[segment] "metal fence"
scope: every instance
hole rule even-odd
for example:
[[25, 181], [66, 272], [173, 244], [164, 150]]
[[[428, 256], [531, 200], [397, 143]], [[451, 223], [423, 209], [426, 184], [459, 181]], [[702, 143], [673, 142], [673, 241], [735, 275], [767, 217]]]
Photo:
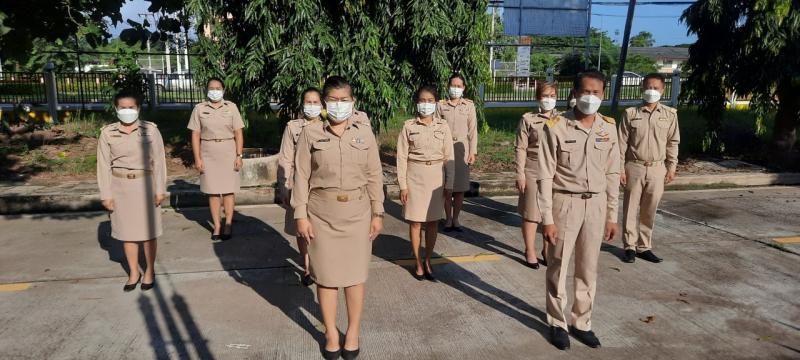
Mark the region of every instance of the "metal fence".
[[6, 103], [10, 104], [19, 103], [47, 103], [45, 81], [43, 73], [5, 72], [0, 77], [0, 103]]

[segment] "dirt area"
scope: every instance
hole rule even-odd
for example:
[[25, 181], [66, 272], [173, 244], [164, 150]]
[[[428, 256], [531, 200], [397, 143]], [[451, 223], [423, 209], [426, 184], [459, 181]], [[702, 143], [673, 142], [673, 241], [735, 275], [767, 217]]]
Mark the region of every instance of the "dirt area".
[[[55, 184], [71, 181], [90, 180], [95, 178], [97, 140], [94, 133], [98, 130], [90, 128], [80, 129], [61, 125], [48, 129], [27, 131], [10, 135], [6, 134], [0, 135], [0, 181], [26, 182], [30, 184], [43, 185]], [[186, 165], [191, 156], [190, 150], [166, 145], [168, 175], [192, 175], [195, 171]]]

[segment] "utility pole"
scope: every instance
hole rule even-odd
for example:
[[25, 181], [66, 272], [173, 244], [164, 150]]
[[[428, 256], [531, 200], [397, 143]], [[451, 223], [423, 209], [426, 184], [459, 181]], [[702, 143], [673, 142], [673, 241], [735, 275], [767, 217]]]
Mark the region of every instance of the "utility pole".
[[[494, 32], [495, 24], [496, 10], [496, 6], [492, 7], [492, 17], [490, 35], [490, 43], [494, 43]], [[494, 71], [493, 62], [494, 58], [493, 56], [494, 50], [492, 45], [490, 45], [489, 49], [490, 51], [489, 55], [490, 55], [489, 68], [492, 78], [494, 78]]]
[[170, 44], [168, 39], [165, 43], [165, 48], [166, 68], [166, 74], [170, 74], [172, 73], [171, 68], [170, 49]]
[[613, 92], [611, 111], [612, 115], [616, 113], [618, 107], [620, 90], [622, 86], [625, 66], [626, 62], [633, 16], [636, 4], [636, 0], [629, 0], [627, 16], [623, 37], [623, 41], [620, 55], [619, 66]]
[[[150, 38], [149, 35], [146, 41], [146, 45], [148, 54], [148, 72], [152, 73], [153, 71], [151, 55], [151, 45]], [[147, 21], [148, 17], [152, 17], [155, 22], [155, 18], [153, 13], [139, 13], [138, 15], [143, 18], [144, 18], [144, 21]], [[148, 25], [148, 31], [149, 29], [149, 23]]]
[[587, 27], [585, 37], [585, 58], [584, 65], [585, 69], [589, 69], [590, 59], [590, 52], [589, 48], [591, 28], [591, 1], [587, 1]]

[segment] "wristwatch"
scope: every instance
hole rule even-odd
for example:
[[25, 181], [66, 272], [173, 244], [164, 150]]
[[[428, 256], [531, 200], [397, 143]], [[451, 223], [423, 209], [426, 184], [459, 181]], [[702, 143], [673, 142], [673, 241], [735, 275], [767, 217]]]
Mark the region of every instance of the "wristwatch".
[[372, 218], [384, 218], [384, 213], [373, 213], [372, 216]]
[[238, 159], [239, 158], [243, 158], [243, 154], [237, 154]]

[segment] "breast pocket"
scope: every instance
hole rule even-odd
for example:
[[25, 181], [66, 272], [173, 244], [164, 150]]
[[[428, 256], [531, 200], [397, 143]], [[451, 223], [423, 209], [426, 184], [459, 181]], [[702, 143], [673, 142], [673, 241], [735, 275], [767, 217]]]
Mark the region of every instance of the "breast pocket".
[[567, 168], [571, 168], [577, 160], [577, 153], [580, 149], [580, 145], [576, 142], [572, 143], [568, 143], [563, 141], [559, 142], [558, 157], [558, 164]]
[[368, 152], [370, 149], [370, 145], [362, 141], [363, 142], [350, 141], [350, 150], [352, 156], [351, 159], [357, 164], [365, 168], [367, 163], [368, 156]]
[[656, 131], [660, 138], [662, 136], [666, 136], [666, 135], [671, 124], [669, 120], [665, 118], [661, 118], [656, 121]]
[[420, 133], [415, 133], [413, 134], [409, 134], [408, 139], [409, 145], [409, 149], [412, 150], [417, 150], [421, 148], [422, 146], [422, 137]]
[[597, 141], [595, 138], [595, 142], [594, 146], [596, 155], [597, 153], [597, 158], [600, 163], [603, 164], [608, 160], [609, 152], [613, 145], [611, 141]]
[[311, 152], [312, 164], [315, 168], [319, 168], [330, 163], [335, 159], [331, 158], [334, 156], [332, 149], [333, 149], [332, 141], [328, 138], [327, 141], [320, 141], [318, 140], [312, 143]]

